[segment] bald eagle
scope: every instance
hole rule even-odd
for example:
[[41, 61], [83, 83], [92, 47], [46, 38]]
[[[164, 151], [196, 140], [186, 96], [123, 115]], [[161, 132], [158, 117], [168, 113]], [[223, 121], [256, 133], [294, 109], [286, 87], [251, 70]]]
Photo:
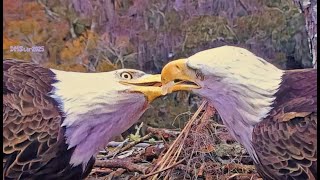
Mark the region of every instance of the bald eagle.
[[3, 89], [3, 166], [3, 179], [84, 179], [92, 169], [95, 159], [95, 155], [113, 138], [127, 129], [136, 122], [147, 108], [148, 104], [156, 98], [161, 95], [160, 80], [160, 75], [150, 75], [138, 70], [124, 69], [109, 72], [95, 73], [87, 73], [67, 72], [44, 68], [35, 64], [11, 59], [3, 61], [4, 70]]
[[163, 94], [179, 90], [186, 90], [191, 91], [207, 99], [217, 110], [227, 128], [233, 137], [244, 146], [252, 158], [260, 175], [266, 179], [317, 179], [317, 141], [316, 137], [317, 125], [317, 69], [281, 70], [259, 57], [245, 49], [231, 46], [222, 46], [197, 53], [188, 58], [172, 61], [165, 66], [162, 71]]

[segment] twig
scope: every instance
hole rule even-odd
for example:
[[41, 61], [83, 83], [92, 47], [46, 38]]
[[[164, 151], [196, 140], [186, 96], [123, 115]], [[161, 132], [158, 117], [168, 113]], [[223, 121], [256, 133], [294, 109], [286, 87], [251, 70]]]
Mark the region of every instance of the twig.
[[232, 170], [236, 169], [240, 170], [253, 171], [255, 170], [255, 166], [253, 165], [247, 165], [241, 164], [231, 163], [226, 165], [222, 168]]
[[243, 2], [241, 1], [243, 0], [239, 0], [239, 3], [247, 13], [249, 12], [247, 8]]
[[[122, 152], [121, 149], [123, 148], [124, 144], [128, 142], [129, 140], [127, 137], [125, 140], [118, 145], [112, 154], [106, 156], [106, 158], [114, 158], [118, 153]], [[107, 148], [106, 151], [108, 152]]]
[[115, 178], [113, 177], [118, 177], [123, 174], [126, 170], [121, 168], [116, 169], [118, 170], [112, 172], [107, 176], [106, 176], [105, 180], [111, 180]]
[[198, 172], [197, 175], [201, 177], [202, 176], [203, 176], [205, 165], [205, 163], [203, 162], [200, 167]]
[[129, 149], [139, 143], [146, 140], [151, 138], [152, 137], [152, 133], [150, 133], [142, 137], [136, 141], [131, 142], [126, 145], [126, 146], [121, 149], [121, 151], [125, 151]]
[[159, 135], [165, 138], [167, 138], [171, 136], [172, 137], [174, 137], [180, 134], [180, 132], [179, 131], [175, 131], [167, 129], [161, 128], [155, 128], [148, 126], [147, 129], [147, 131], [156, 135]]
[[96, 173], [104, 173], [108, 174], [112, 172], [113, 172], [113, 170], [109, 168], [94, 168], [93, 170], [92, 168], [91, 174]]
[[42, 0], [37, 0], [37, 1], [45, 10], [49, 16], [55, 20], [60, 20], [60, 18], [59, 14], [56, 13], [50, 10], [50, 8], [49, 8], [42, 2], [40, 1]]
[[95, 162], [95, 166], [97, 167], [112, 168], [122, 168], [126, 169], [130, 171], [135, 171], [140, 172], [144, 174], [146, 170], [148, 167], [136, 164], [135, 163], [139, 161], [137, 159], [129, 158], [127, 159], [120, 159], [102, 160], [98, 160]]
[[107, 156], [105, 157], [108, 158], [113, 157], [121, 152], [125, 151], [131, 148], [137, 144], [148, 139], [152, 137], [152, 133], [150, 133], [142, 137], [136, 141], [131, 142], [129, 143], [118, 151]]
[[202, 120], [205, 120], [206, 121], [212, 116], [216, 113], [216, 110], [213, 106], [209, 105], [208, 105], [204, 114], [204, 116]]
[[246, 179], [250, 178], [250, 179], [254, 178], [255, 179], [259, 179], [256, 174], [252, 174], [240, 173], [237, 173], [233, 174], [231, 176], [227, 176], [226, 178], [223, 178], [228, 180], [230, 179], [234, 179], [235, 177], [239, 177], [236, 179]]
[[167, 148], [166, 147], [164, 144], [159, 144], [157, 145], [150, 146], [146, 148], [145, 149], [144, 154], [143, 156], [147, 158], [145, 159], [151, 158], [160, 157], [158, 156], [162, 153], [161, 152], [165, 151], [163, 150]]
[[162, 172], [172, 168], [181, 163], [186, 159], [184, 157], [183, 159], [165, 168], [154, 172], [150, 173], [146, 175], [142, 176], [142, 178], [146, 178], [151, 176]]
[[140, 131], [143, 126], [144, 123], [143, 122], [141, 123], [140, 124], [138, 127], [136, 125], [136, 131], [135, 135], [139, 135]]
[[[182, 149], [183, 144], [185, 141], [187, 137], [191, 127], [194, 122], [197, 118], [200, 113], [207, 103], [207, 101], [203, 101], [203, 102], [195, 113], [188, 122], [185, 127], [180, 134], [171, 145], [169, 149], [166, 153], [156, 165], [153, 170], [153, 171], [159, 167], [160, 164], [160, 166], [159, 170], [162, 170], [165, 166], [169, 165], [172, 161], [173, 159], [175, 162], [180, 153]], [[154, 180], [157, 179], [158, 174], [155, 174], [152, 179]], [[176, 148], [179, 150], [174, 150]], [[171, 155], [174, 153], [174, 156]]]
[[119, 159], [127, 158], [128, 157], [132, 155], [133, 155], [133, 154], [135, 151], [135, 149], [129, 149], [131, 150], [124, 151], [120, 153], [117, 157]]
[[[121, 142], [112, 141], [108, 143], [107, 146], [108, 147], [116, 147], [122, 144], [122, 142]], [[151, 144], [150, 143], [142, 142], [143, 143], [139, 143], [134, 146], [136, 147], [140, 147], [144, 148], [150, 146]]]
[[74, 25], [78, 20], [78, 18], [74, 19], [71, 23], [71, 19], [69, 19], [70, 27], [70, 32], [73, 39], [75, 39], [77, 36], [75, 32]]

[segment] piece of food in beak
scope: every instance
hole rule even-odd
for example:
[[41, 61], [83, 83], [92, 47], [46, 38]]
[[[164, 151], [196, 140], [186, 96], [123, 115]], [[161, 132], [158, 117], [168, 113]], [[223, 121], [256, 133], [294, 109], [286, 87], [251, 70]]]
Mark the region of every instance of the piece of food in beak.
[[168, 82], [167, 84], [165, 84], [161, 87], [162, 91], [161, 90], [162, 95], [165, 95], [172, 92], [172, 88], [175, 84], [174, 85], [174, 81], [172, 81]]

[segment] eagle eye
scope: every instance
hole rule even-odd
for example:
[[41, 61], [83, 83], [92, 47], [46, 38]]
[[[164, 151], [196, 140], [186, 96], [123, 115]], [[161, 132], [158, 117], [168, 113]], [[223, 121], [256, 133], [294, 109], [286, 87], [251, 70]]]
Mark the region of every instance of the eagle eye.
[[131, 74], [127, 72], [124, 72], [120, 74], [121, 78], [128, 80], [132, 79], [132, 75]]

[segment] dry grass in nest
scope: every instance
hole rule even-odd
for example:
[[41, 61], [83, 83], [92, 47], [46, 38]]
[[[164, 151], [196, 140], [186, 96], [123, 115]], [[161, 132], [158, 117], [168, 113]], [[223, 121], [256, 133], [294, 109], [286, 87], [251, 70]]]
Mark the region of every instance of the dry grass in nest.
[[[222, 125], [214, 122], [210, 119], [216, 112], [214, 108], [208, 105], [207, 101], [204, 101], [188, 122], [180, 134], [171, 145], [164, 155], [158, 159], [157, 163], [149, 174], [144, 177], [152, 180], [161, 179], [196, 179], [200, 178], [211, 179], [255, 179], [258, 177], [253, 166], [249, 161], [248, 165], [241, 164], [245, 156], [249, 156], [243, 148], [237, 143], [231, 139], [226, 138], [227, 136], [226, 128]], [[223, 154], [230, 155], [227, 160], [223, 160]], [[230, 145], [228, 141], [234, 142]], [[252, 159], [246, 158], [250, 161]]]

